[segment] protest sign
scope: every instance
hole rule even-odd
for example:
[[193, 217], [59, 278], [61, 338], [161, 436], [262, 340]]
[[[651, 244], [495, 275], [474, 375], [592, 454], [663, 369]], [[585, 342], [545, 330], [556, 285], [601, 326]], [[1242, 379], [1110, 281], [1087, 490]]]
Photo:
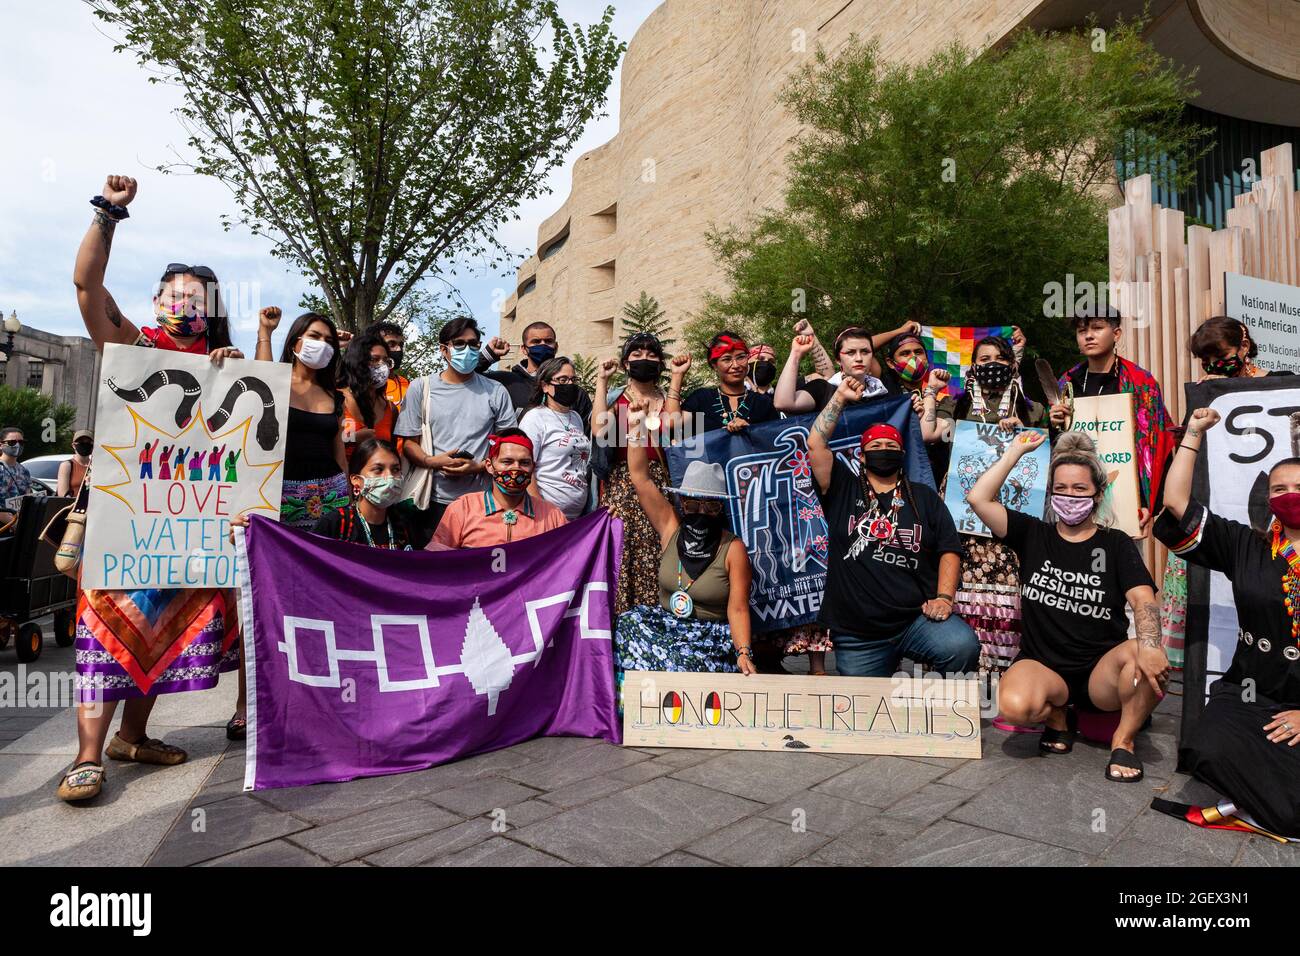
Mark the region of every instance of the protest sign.
[[248, 690], [248, 720], [245, 789], [293, 786], [416, 770], [550, 734], [618, 739], [614, 676], [612, 601], [621, 548], [622, 524], [603, 509], [546, 534], [499, 547], [436, 552], [401, 552], [336, 542], [255, 517], [239, 538], [245, 572], [240, 598]]
[[947, 370], [951, 377], [947, 389], [951, 395], [958, 395], [964, 391], [964, 377], [973, 361], [973, 354], [976, 343], [987, 336], [998, 336], [1010, 340], [1014, 330], [1014, 326], [982, 327], [938, 326], [922, 326], [920, 338], [927, 352], [931, 368], [941, 368]]
[[1113, 517], [1113, 525], [1133, 537], [1140, 537], [1140, 494], [1132, 393], [1075, 398], [1072, 429], [1089, 435], [1096, 444], [1099, 458], [1108, 480], [1104, 503]]
[[[1219, 412], [1223, 421], [1206, 431], [1194, 474], [1193, 493], [1213, 514], [1263, 531], [1272, 520], [1268, 507], [1268, 470], [1278, 461], [1294, 454], [1288, 415], [1300, 410], [1300, 380], [1287, 376], [1215, 379], [1185, 385], [1185, 408], [1209, 407]], [[1187, 605], [1185, 639], [1183, 734], [1188, 735], [1202, 711], [1209, 685], [1226, 673], [1241, 635], [1231, 583], [1223, 574], [1187, 563]]]
[[945, 678], [876, 678], [629, 671], [623, 677], [623, 741], [626, 746], [899, 755], [965, 758], [980, 758], [980, 700], [977, 681]]
[[218, 367], [204, 356], [110, 343], [103, 351], [103, 385], [98, 391], [94, 465], [88, 509], [81, 585], [85, 589], [198, 588], [237, 586], [239, 565], [229, 537], [230, 519], [241, 514], [279, 515], [290, 374], [289, 364], [228, 359]]
[[[680, 484], [687, 462], [696, 459], [723, 464], [728, 482], [730, 528], [743, 540], [750, 555], [753, 575], [750, 599], [754, 628], [761, 633], [816, 621], [828, 567], [828, 528], [814, 487], [807, 447], [808, 431], [816, 416], [806, 415], [749, 427], [735, 434], [718, 428], [665, 450], [673, 485]], [[904, 397], [884, 397], [848, 406], [842, 415], [829, 445], [856, 473], [858, 466], [856, 452], [862, 432], [871, 424], [884, 421], [896, 426], [903, 435], [907, 451], [906, 466], [910, 481], [933, 487], [933, 477], [911, 401]]]
[[[1024, 431], [1032, 431], [1046, 435], [1045, 429], [1019, 429], [1004, 432], [996, 425], [964, 420], [954, 421], [951, 462], [945, 490], [945, 502], [959, 533], [985, 537], [993, 535], [967, 503], [967, 495], [978, 479], [1001, 457], [1017, 434]], [[1000, 491], [1000, 501], [1008, 509], [1038, 517], [1044, 514], [1050, 453], [1049, 442], [1045, 442], [1019, 459]]]

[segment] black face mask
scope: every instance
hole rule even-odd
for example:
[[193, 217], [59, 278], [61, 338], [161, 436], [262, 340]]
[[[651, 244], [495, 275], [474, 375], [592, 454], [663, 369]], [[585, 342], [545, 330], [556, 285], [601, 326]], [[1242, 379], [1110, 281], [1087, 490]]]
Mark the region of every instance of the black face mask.
[[392, 362], [392, 371], [396, 371], [400, 367], [403, 354], [403, 349], [389, 349], [389, 357]]
[[1001, 389], [1007, 387], [1012, 381], [1012, 369], [1010, 365], [995, 361], [974, 365], [970, 371], [981, 387], [991, 389]]
[[897, 474], [901, 469], [904, 459], [904, 451], [891, 449], [880, 449], [863, 452], [863, 463], [868, 471], [879, 477], [886, 478]]
[[774, 379], [776, 375], [776, 367], [774, 363], [762, 361], [755, 364], [752, 379], [755, 385], [762, 388], [767, 387]]
[[721, 514], [716, 515], [689, 513], [681, 516], [677, 547], [679, 559], [684, 569], [692, 579], [698, 577], [715, 557], [725, 525], [725, 516]]
[[628, 363], [628, 375], [632, 380], [643, 383], [654, 382], [659, 378], [661, 372], [662, 364], [659, 360], [634, 360]]
[[79, 443], [74, 446], [74, 450], [79, 454], [85, 457], [89, 456], [93, 450], [93, 444], [89, 443]]
[[576, 402], [581, 391], [581, 386], [576, 383], [563, 384], [553, 385], [554, 393], [552, 397], [555, 402], [565, 407], [572, 408]]

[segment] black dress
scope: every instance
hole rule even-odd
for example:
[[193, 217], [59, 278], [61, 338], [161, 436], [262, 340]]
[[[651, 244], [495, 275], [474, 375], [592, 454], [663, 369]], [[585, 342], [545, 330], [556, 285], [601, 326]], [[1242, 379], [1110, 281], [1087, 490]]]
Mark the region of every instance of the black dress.
[[1179, 767], [1214, 787], [1263, 827], [1284, 836], [1300, 836], [1300, 746], [1269, 742], [1263, 727], [1282, 711], [1300, 709], [1300, 648], [1291, 635], [1291, 617], [1285, 606], [1281, 582], [1288, 569], [1284, 557], [1273, 557], [1270, 542], [1248, 527], [1210, 513], [1194, 499], [1179, 522], [1166, 509], [1155, 522], [1153, 534], [1176, 554], [1194, 564], [1224, 573], [1231, 581], [1240, 627], [1238, 642], [1228, 672], [1210, 688], [1210, 698], [1193, 732], [1180, 742]]
[[[729, 403], [721, 395], [718, 388], [701, 388], [692, 392], [681, 404], [682, 413], [702, 416], [703, 427], [702, 431], [706, 432], [725, 427], [731, 417], [743, 419], [751, 426], [778, 419], [781, 415], [775, 410], [773, 395], [746, 390], [737, 408], [732, 412]], [[723, 418], [724, 409], [729, 417]]]

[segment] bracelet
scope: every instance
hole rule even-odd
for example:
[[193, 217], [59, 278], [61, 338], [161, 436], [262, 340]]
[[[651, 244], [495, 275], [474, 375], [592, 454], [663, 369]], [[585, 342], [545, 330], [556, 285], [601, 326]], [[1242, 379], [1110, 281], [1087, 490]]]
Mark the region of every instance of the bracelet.
[[129, 212], [126, 207], [114, 204], [109, 201], [102, 195], [97, 195], [90, 200], [91, 204], [99, 209], [103, 210], [110, 218], [116, 221], [120, 221], [129, 217]]
[[737, 657], [748, 656], [753, 661], [753, 651], [751, 647], [747, 646], [742, 648], [737, 648], [735, 652]]
[[938, 593], [935, 598], [937, 600], [944, 600], [951, 604], [954, 603], [954, 597], [951, 595], [942, 593]]
[[1192, 446], [1184, 443], [1179, 445], [1179, 449], [1185, 449], [1193, 451], [1195, 453], [1199, 452], [1199, 446]]

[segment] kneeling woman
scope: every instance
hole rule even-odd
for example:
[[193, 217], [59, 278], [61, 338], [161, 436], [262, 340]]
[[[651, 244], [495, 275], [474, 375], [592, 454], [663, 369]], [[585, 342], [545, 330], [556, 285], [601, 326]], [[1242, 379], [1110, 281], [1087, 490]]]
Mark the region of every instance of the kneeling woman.
[[615, 636], [616, 659], [619, 670], [695, 671], [756, 673], [751, 645], [749, 598], [752, 570], [743, 542], [727, 529], [723, 506], [728, 497], [721, 465], [690, 462], [679, 488], [664, 491], [677, 496], [680, 514], [655, 484], [648, 467], [643, 406], [638, 401], [629, 407], [627, 468], [639, 502], [660, 540], [659, 606], [635, 606], [618, 617]]
[[[1144, 774], [1133, 749], [1136, 734], [1162, 695], [1169, 665], [1161, 646], [1160, 617], [1152, 580], [1133, 540], [1097, 519], [1107, 480], [1090, 437], [1074, 431], [1059, 438], [1049, 469], [1051, 522], [1006, 509], [996, 497], [1018, 459], [1046, 440], [1040, 433], [1024, 432], [1010, 443], [1004, 456], [979, 479], [968, 495], [968, 503], [985, 524], [1016, 553], [1019, 560], [1023, 630], [1020, 653], [1000, 681], [998, 703], [1005, 718], [1019, 725], [1047, 724], [1039, 745], [1043, 753], [1067, 753], [1072, 749], [1075, 715], [1067, 706], [1121, 714], [1106, 772], [1107, 780], [1136, 783]], [[1137, 640], [1127, 640], [1126, 600], [1135, 613]]]
[[1274, 517], [1266, 534], [1211, 513], [1190, 495], [1194, 465], [1205, 432], [1219, 422], [1219, 414], [1210, 408], [1194, 411], [1165, 483], [1164, 508], [1153, 528], [1157, 538], [1190, 563], [1221, 572], [1230, 579], [1240, 628], [1239, 638], [1228, 672], [1210, 688], [1210, 698], [1195, 728], [1180, 741], [1179, 766], [1227, 796], [1233, 806], [1218, 805], [1218, 816], [1249, 815], [1259, 826], [1283, 836], [1300, 838], [1300, 554], [1300, 456], [1281, 459], [1268, 472], [1269, 509]]

